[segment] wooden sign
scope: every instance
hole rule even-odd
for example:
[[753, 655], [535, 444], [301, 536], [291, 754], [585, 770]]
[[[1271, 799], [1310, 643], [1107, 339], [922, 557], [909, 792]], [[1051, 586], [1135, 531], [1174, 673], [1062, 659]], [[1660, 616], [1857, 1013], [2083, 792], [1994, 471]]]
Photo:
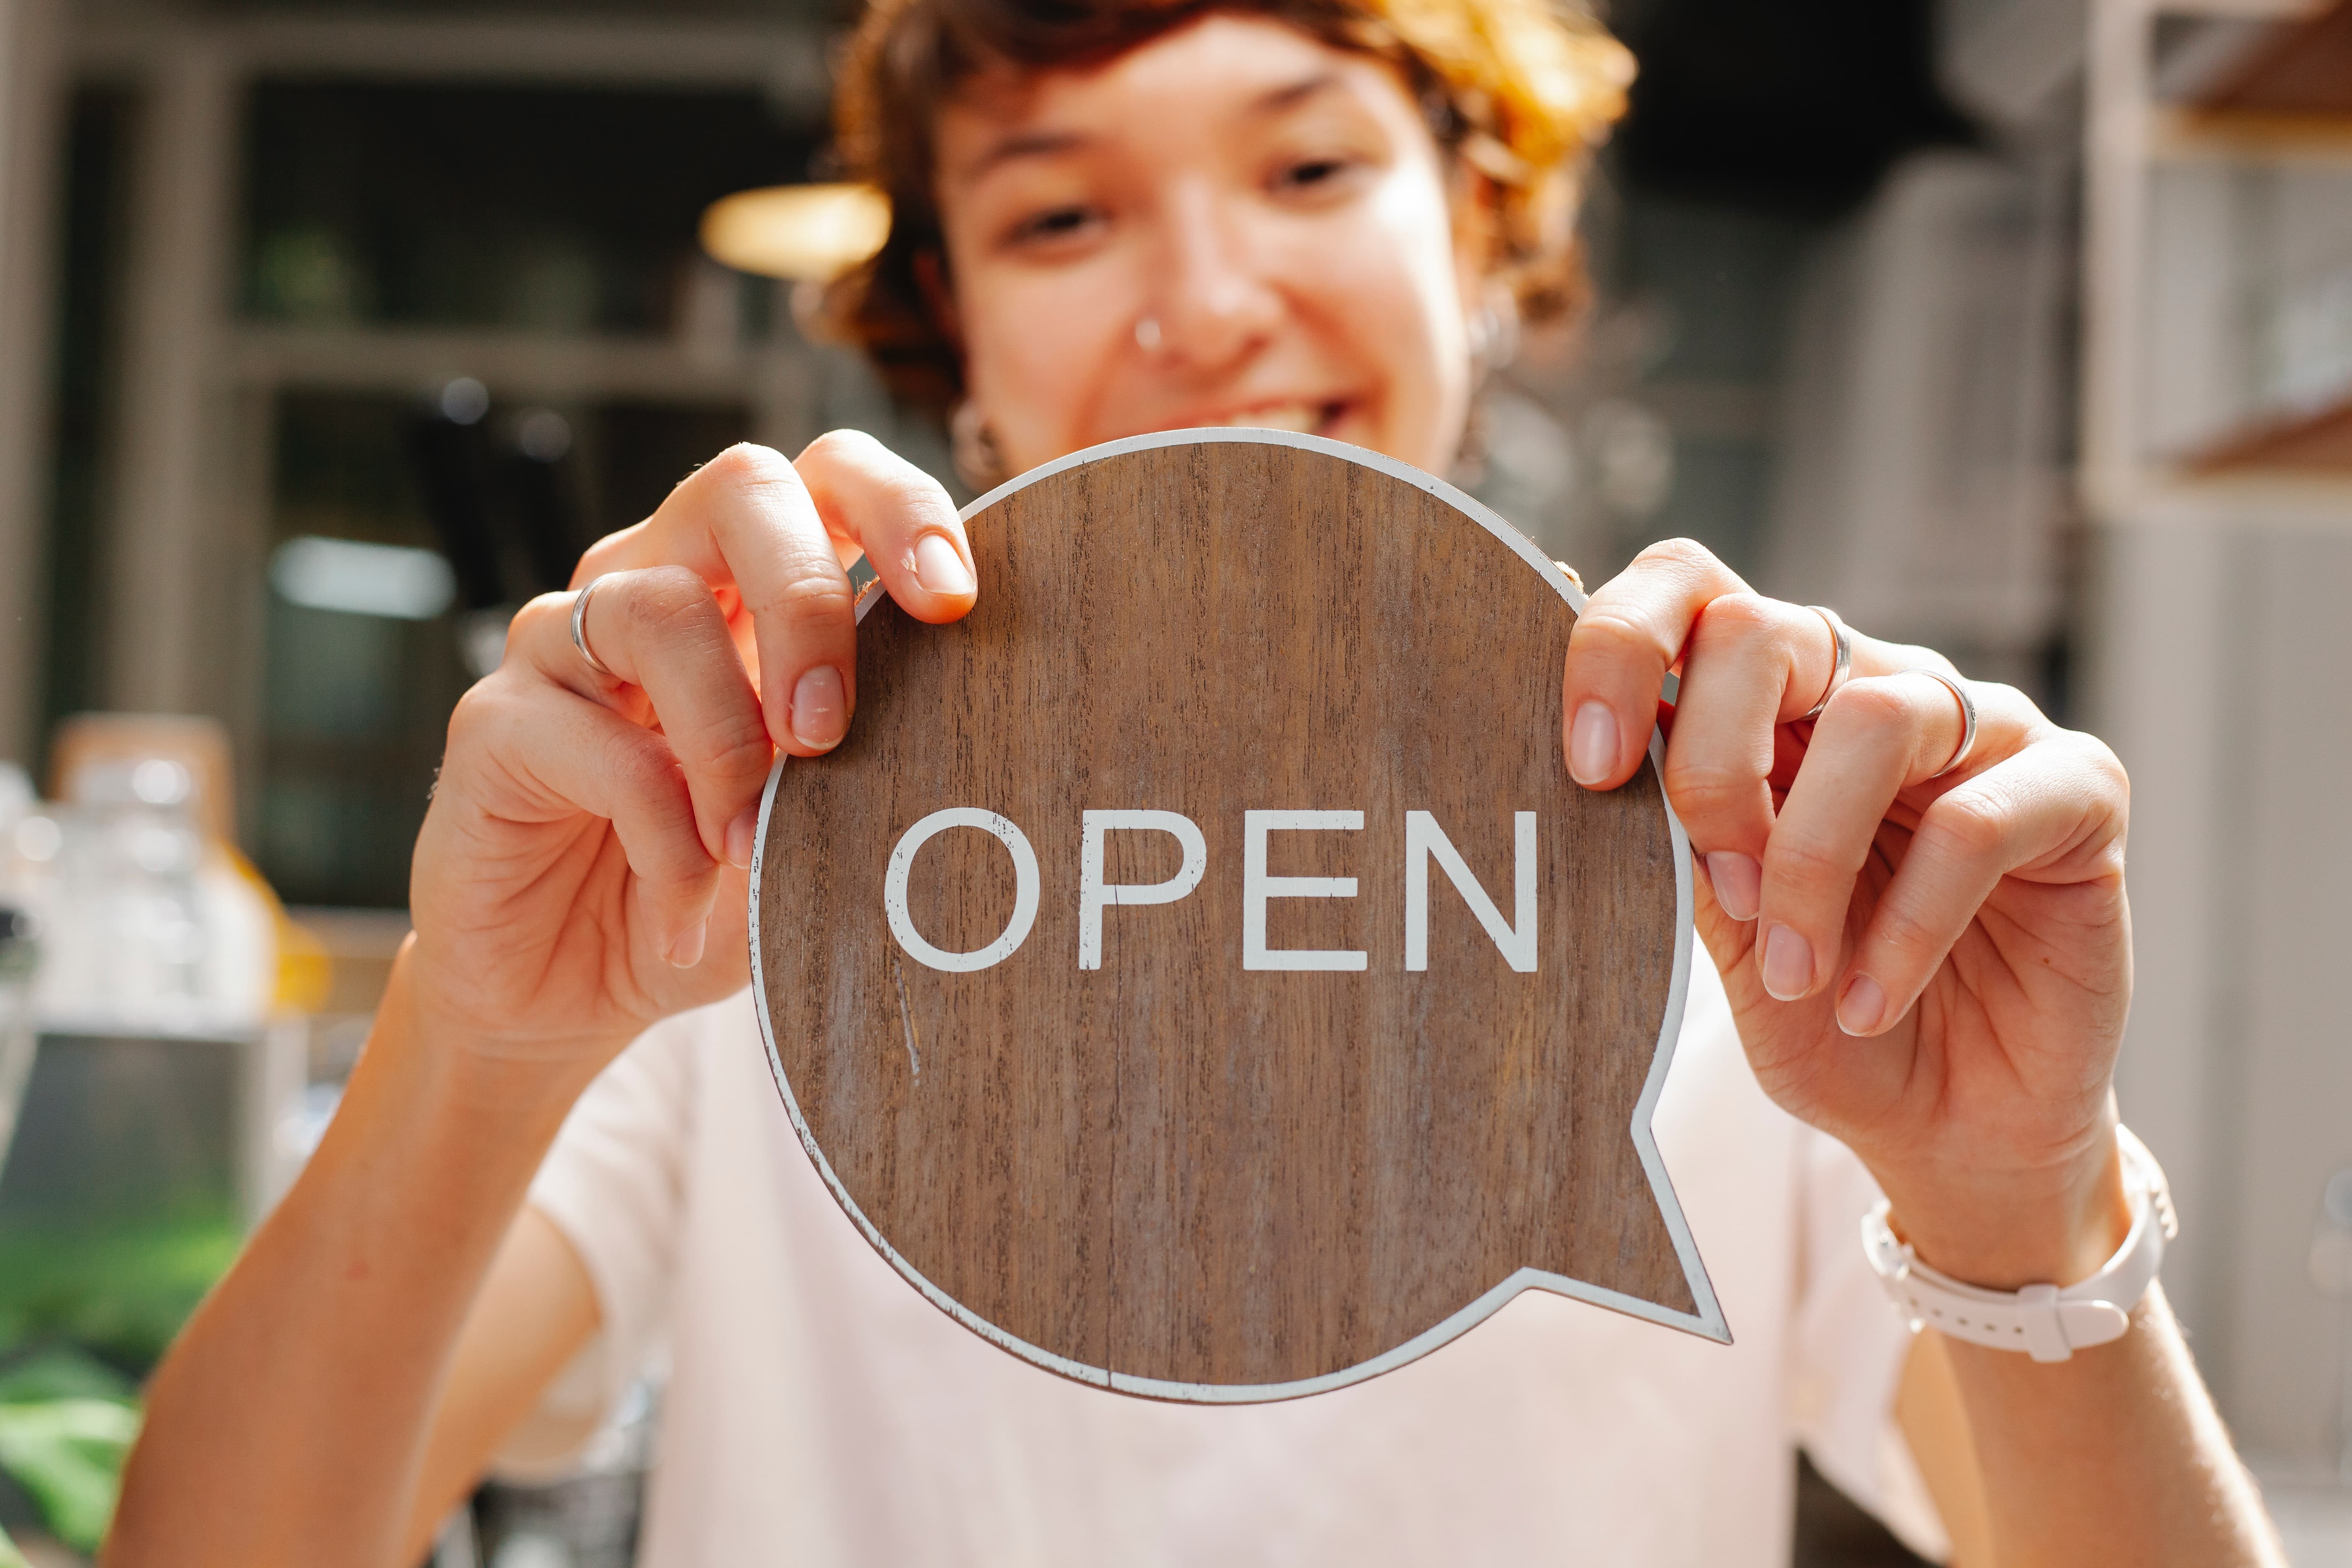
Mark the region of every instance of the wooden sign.
[[1600, 795], [1573, 785], [1561, 758], [1561, 662], [1581, 594], [1523, 537], [1450, 486], [1356, 447], [1268, 431], [1190, 431], [1119, 441], [1030, 472], [966, 513], [982, 592], [968, 619], [927, 626], [871, 591], [861, 604], [856, 719], [845, 745], [822, 761], [780, 763], [768, 788], [752, 879], [753, 971], [778, 1085], [815, 1166], [874, 1246], [936, 1304], [1003, 1348], [1062, 1374], [1131, 1394], [1210, 1403], [1281, 1398], [1342, 1386], [1425, 1354], [1528, 1288], [1549, 1289], [1718, 1339], [1729, 1338], [1648, 1131], [1682, 1012], [1691, 940], [1689, 851], [1650, 764], [1626, 787]]

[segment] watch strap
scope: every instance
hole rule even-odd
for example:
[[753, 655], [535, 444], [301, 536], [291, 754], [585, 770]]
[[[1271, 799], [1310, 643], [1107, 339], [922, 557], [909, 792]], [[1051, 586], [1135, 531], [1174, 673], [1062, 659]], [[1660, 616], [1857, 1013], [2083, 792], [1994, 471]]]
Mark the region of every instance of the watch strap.
[[1889, 1203], [1883, 1199], [1862, 1222], [1863, 1245], [1874, 1270], [1915, 1331], [1929, 1325], [1948, 1336], [1991, 1348], [2025, 1352], [2040, 1363], [2068, 1360], [2074, 1350], [2113, 1342], [2127, 1331], [2130, 1314], [2159, 1272], [2165, 1243], [2178, 1233], [2178, 1222], [2162, 1170], [2141, 1141], [2119, 1124], [2117, 1137], [2132, 1217], [2131, 1230], [2117, 1251], [2099, 1272], [2064, 1289], [2044, 1283], [2009, 1292], [1989, 1289], [1952, 1279], [1921, 1261], [1891, 1229]]

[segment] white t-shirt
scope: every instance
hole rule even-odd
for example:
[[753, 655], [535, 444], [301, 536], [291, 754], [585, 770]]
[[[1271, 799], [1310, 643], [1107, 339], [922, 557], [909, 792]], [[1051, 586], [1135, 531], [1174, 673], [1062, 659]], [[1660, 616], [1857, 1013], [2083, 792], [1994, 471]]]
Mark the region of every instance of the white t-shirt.
[[874, 1252], [831, 1197], [797, 1142], [770, 1074], [748, 992], [650, 1029], [583, 1097], [540, 1173], [529, 1199], [573, 1242], [596, 1288], [604, 1327], [542, 1407], [550, 1418], [611, 1407], [659, 1344], [670, 1368], [638, 1562], [646, 1568], [860, 1564], [923, 1568], [1495, 1563], [1776, 1568], [1788, 1561], [1797, 1442], [1832, 1479], [1928, 1555], [1943, 1555], [1944, 1536], [1890, 1414], [1908, 1334], [1864, 1262], [1856, 1223], [1877, 1194], [1851, 1152], [1770, 1105], [1748, 1068], [1717, 976], [1700, 953], [1684, 1031], [1655, 1121], [1656, 1139], [1737, 1342], [1727, 1347], [1582, 1303], [1531, 1290], [1445, 1348], [1370, 1383], [1283, 1405], [1203, 1408], [1140, 1401], [1066, 1381], [995, 1349], [929, 1304]]

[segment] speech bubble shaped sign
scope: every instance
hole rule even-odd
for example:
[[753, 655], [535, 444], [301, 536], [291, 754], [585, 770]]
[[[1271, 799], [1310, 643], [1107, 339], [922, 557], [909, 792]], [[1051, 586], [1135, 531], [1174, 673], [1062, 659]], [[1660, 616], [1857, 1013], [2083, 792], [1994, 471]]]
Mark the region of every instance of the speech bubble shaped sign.
[[780, 763], [769, 786], [751, 880], [754, 980], [777, 1081], [811, 1159], [871, 1243], [936, 1304], [1001, 1346], [1058, 1373], [1134, 1394], [1214, 1403], [1284, 1398], [1344, 1385], [1425, 1354], [1528, 1288], [1549, 1289], [1721, 1340], [1729, 1337], [1648, 1131], [1681, 1016], [1691, 944], [1689, 851], [1649, 763], [1630, 784], [1601, 795], [1574, 786], [1561, 759], [1561, 664], [1581, 594], [1524, 538], [1450, 486], [1351, 447], [1277, 432], [1193, 431], [1129, 439], [1044, 467], [982, 499], [967, 515], [982, 591], [972, 616], [946, 627], [919, 625], [874, 592], [861, 604], [856, 724], [825, 760]]

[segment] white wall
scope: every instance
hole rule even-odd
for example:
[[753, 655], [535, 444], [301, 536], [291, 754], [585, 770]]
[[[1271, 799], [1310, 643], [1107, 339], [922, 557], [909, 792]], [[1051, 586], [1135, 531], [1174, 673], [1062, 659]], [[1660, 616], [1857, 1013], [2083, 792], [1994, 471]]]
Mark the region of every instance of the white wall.
[[2057, 627], [2060, 599], [2053, 532], [2061, 511], [2057, 357], [2064, 238], [2042, 189], [2047, 181], [2029, 160], [1953, 150], [1918, 153], [1894, 168], [1869, 206], [1816, 250], [1804, 273], [1780, 404], [1779, 465], [1760, 585], [1774, 593], [1832, 604], [1855, 626], [1879, 636], [1943, 647], [1975, 677], [2024, 682]]

